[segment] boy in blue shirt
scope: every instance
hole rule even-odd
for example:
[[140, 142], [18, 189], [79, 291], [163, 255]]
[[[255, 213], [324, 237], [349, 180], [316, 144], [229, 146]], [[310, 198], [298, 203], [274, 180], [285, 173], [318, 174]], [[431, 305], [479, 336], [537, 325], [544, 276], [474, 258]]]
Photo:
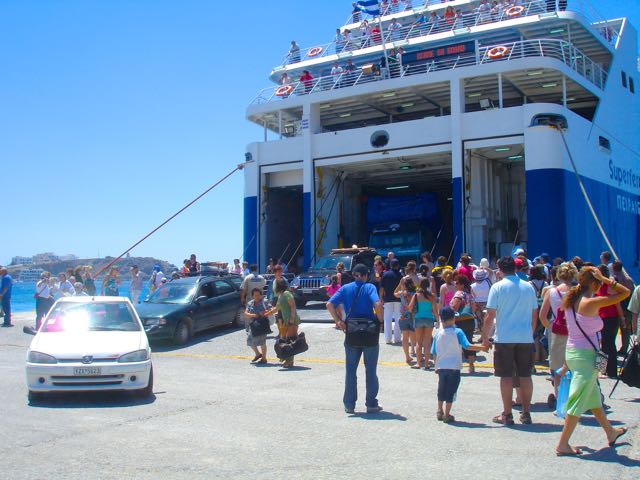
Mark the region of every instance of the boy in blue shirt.
[[[460, 382], [462, 363], [462, 349], [477, 351], [487, 351], [488, 347], [469, 344], [463, 331], [455, 326], [455, 312], [447, 305], [440, 310], [440, 318], [444, 327], [436, 332], [432, 343], [431, 354], [436, 357], [435, 370], [439, 377], [438, 388], [438, 404], [437, 419], [447, 424], [456, 420], [450, 413]], [[443, 412], [443, 403], [445, 407]]]

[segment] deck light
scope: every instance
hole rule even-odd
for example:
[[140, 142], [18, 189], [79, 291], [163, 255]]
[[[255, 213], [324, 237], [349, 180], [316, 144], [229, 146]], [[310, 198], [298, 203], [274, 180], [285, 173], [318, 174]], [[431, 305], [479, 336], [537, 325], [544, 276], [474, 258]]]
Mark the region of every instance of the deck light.
[[509, 147], [500, 147], [495, 149], [495, 152], [504, 152], [509, 151], [512, 149]]
[[541, 75], [545, 72], [542, 70], [537, 70], [535, 71], [531, 71], [527, 72], [527, 75], [530, 76], [536, 76]]
[[412, 167], [409, 165], [404, 165], [400, 167], [400, 170], [406, 171], [407, 170], [411, 170]]
[[399, 105], [404, 108], [408, 108], [414, 106], [414, 103], [412, 102], [408, 102], [410, 103], [406, 103]]
[[409, 187], [409, 185], [400, 185], [402, 186], [398, 186], [386, 187], [386, 190], [391, 190], [408, 189]]
[[324, 109], [332, 107], [331, 106], [331, 104], [323, 104], [319, 106], [320, 109]]
[[351, 116], [351, 113], [344, 113], [339, 115], [340, 118], [346, 118]]
[[518, 160], [523, 158], [523, 156], [521, 155], [516, 155], [512, 156], [509, 156], [508, 159], [511, 160]]
[[557, 28], [549, 31], [549, 34], [554, 34], [563, 33], [565, 31], [564, 28]]
[[384, 98], [388, 98], [393, 97], [397, 94], [394, 92], [388, 92], [390, 93], [386, 93], [381, 96]]
[[558, 86], [559, 85], [555, 82], [553, 83], [546, 83], [541, 85], [543, 89], [544, 88], [553, 88]]
[[469, 98], [478, 97], [482, 95], [482, 93], [480, 92], [474, 92], [476, 93], [471, 93], [467, 95], [468, 97]]

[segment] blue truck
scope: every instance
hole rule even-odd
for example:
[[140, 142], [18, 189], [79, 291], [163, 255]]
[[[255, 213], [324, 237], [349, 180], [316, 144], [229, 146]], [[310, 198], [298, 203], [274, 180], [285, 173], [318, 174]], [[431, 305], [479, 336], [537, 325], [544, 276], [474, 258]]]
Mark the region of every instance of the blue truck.
[[367, 204], [367, 226], [369, 234], [368, 246], [374, 249], [384, 258], [390, 250], [403, 264], [410, 260], [419, 261], [421, 253], [432, 250], [438, 232], [442, 224], [437, 195], [432, 192], [409, 195], [383, 196], [369, 196]]

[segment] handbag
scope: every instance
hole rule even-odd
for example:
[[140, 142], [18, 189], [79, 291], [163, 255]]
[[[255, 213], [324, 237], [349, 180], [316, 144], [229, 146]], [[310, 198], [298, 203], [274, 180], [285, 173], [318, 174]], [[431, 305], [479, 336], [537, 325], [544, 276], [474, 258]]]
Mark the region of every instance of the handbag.
[[[552, 309], [551, 311], [553, 318], [551, 328], [551, 332], [557, 335], [568, 336], [568, 329], [566, 321], [566, 316], [565, 311], [559, 308], [555, 314]], [[555, 290], [562, 303], [562, 296], [559, 290], [556, 288]]]
[[285, 330], [285, 338], [280, 337], [275, 341], [274, 349], [278, 358], [283, 360], [307, 351], [309, 349], [304, 332], [300, 332], [296, 337], [286, 337], [286, 328]]
[[577, 319], [577, 315], [574, 307], [571, 308], [573, 312], [576, 324], [582, 333], [591, 345], [596, 353], [595, 362], [595, 368], [602, 374], [606, 374], [607, 370], [608, 362], [608, 356], [598, 348], [594, 344], [588, 335], [584, 331], [580, 325]]
[[377, 346], [379, 341], [380, 327], [380, 322], [376, 319], [368, 317], [350, 317], [351, 312], [359, 296], [362, 285], [358, 289], [358, 290], [345, 320], [346, 328], [345, 344], [352, 347], [363, 348]]
[[249, 325], [252, 337], [262, 336], [266, 335], [272, 332], [270, 326], [270, 322], [268, 317], [264, 316], [260, 316], [260, 317], [253, 319]]

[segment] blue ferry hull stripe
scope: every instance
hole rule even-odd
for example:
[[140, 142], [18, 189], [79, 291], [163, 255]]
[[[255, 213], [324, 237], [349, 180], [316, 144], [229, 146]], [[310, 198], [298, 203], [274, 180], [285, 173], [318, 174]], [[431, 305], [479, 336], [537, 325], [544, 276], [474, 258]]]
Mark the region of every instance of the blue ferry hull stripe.
[[257, 196], [244, 197], [244, 219], [243, 242], [244, 246], [243, 251], [245, 250], [244, 259], [251, 264], [253, 263], [257, 263], [257, 248], [259, 239], [257, 237], [257, 221], [258, 217], [257, 200]]

